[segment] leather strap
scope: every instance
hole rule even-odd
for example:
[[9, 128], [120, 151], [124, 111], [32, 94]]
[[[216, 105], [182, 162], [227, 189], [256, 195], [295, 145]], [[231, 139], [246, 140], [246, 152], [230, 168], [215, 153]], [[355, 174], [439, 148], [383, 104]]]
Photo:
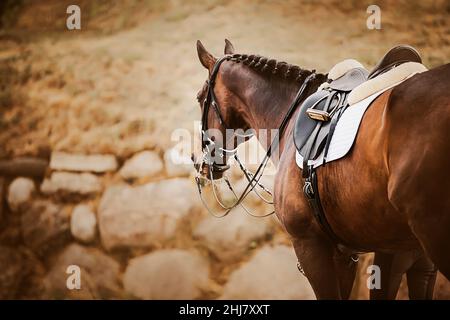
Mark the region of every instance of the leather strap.
[[320, 226], [326, 234], [330, 236], [333, 241], [338, 244], [342, 244], [343, 242], [334, 232], [328, 222], [324, 214], [324, 211], [320, 200], [318, 188], [317, 177], [316, 171], [312, 168], [309, 169], [310, 174], [306, 181], [304, 191], [305, 194], [310, 206], [313, 210], [313, 214]]
[[319, 121], [318, 121], [308, 141], [305, 146], [305, 150], [306, 150], [303, 160], [303, 170], [302, 175], [303, 179], [308, 177], [310, 173], [310, 169], [308, 165], [308, 161], [310, 160], [311, 155], [314, 144], [317, 139], [319, 131], [323, 124], [323, 122]]
[[[265, 167], [271, 156], [274, 149], [278, 147], [279, 140], [287, 126], [291, 117], [298, 106], [300, 101], [304, 98], [304, 94], [310, 82], [315, 79], [316, 74], [314, 69], [304, 80], [281, 123], [275, 137], [272, 141], [262, 161], [251, 179], [242, 193], [239, 197], [234, 205], [226, 209], [226, 212], [222, 215], [225, 216], [235, 207], [239, 205], [254, 188], [258, 183], [263, 173]], [[212, 104], [221, 124], [224, 125], [224, 121], [219, 109], [214, 92], [214, 86], [216, 77], [221, 63], [231, 58], [231, 55], [226, 55], [217, 60], [210, 74], [209, 80], [207, 82], [208, 89], [207, 96], [204, 101], [202, 117], [202, 149], [204, 152], [207, 148], [205, 136], [207, 137], [209, 108]], [[221, 168], [224, 166], [212, 162], [212, 167], [216, 170]], [[199, 194], [201, 195], [201, 188], [199, 179], [196, 179], [199, 190]]]
[[[349, 246], [335, 234], [327, 220], [321, 202], [318, 188], [317, 175], [316, 171], [313, 165], [309, 166], [308, 163], [311, 157], [313, 148], [319, 134], [319, 132], [325, 122], [321, 121], [318, 121], [308, 141], [305, 146], [305, 154], [303, 158], [303, 166], [302, 177], [304, 181], [303, 191], [313, 212], [314, 217], [321, 228], [329, 237], [340, 251], [347, 254], [354, 255], [355, 252], [363, 252], [360, 250], [354, 249]], [[324, 159], [325, 159], [329, 149], [329, 145], [337, 123], [347, 106], [347, 98], [348, 92], [345, 92], [333, 90], [328, 97], [323, 110], [328, 112], [332, 110], [329, 109], [335, 109], [330, 125], [326, 140], [324, 152]], [[343, 95], [337, 103], [337, 105], [333, 105], [334, 98], [338, 94]]]
[[348, 106], [347, 102], [348, 92], [340, 102], [340, 105], [336, 106], [337, 110], [334, 116], [331, 121], [330, 126], [330, 127], [324, 151], [324, 158], [323, 156], [324, 162], [324, 166], [326, 163], [326, 161], [331, 141], [338, 121]]

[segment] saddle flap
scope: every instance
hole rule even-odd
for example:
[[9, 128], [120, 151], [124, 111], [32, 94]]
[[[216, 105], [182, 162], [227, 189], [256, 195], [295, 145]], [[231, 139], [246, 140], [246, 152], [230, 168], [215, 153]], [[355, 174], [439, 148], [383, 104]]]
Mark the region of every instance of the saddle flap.
[[325, 90], [322, 90], [314, 93], [306, 99], [302, 104], [298, 115], [296, 120], [293, 133], [294, 139], [294, 143], [297, 149], [301, 150], [307, 141], [316, 126], [317, 122], [316, 120], [311, 119], [307, 113], [307, 110], [313, 107], [317, 110], [322, 110], [325, 106], [325, 102], [330, 94], [331, 93]]
[[[312, 141], [312, 148], [310, 154], [310, 160], [314, 160], [317, 159], [323, 150], [325, 146], [329, 132], [330, 122], [323, 124], [316, 137], [315, 137], [311, 135], [309, 138], [307, 142], [311, 139], [315, 139], [315, 141]], [[307, 148], [308, 142], [307, 144], [306, 142], [300, 151], [299, 151], [302, 156], [303, 158], [308, 151]]]
[[[320, 153], [325, 145], [330, 126], [330, 122], [323, 119], [316, 118], [310, 114], [326, 114], [329, 120], [334, 117], [333, 112], [336, 106], [340, 105], [343, 93], [334, 91], [321, 90], [308, 97], [303, 103], [301, 107], [300, 112], [296, 120], [294, 128], [294, 143], [297, 149], [303, 157], [308, 152], [307, 148], [311, 147], [310, 157], [314, 160]], [[318, 124], [320, 124], [320, 128], [318, 128]]]

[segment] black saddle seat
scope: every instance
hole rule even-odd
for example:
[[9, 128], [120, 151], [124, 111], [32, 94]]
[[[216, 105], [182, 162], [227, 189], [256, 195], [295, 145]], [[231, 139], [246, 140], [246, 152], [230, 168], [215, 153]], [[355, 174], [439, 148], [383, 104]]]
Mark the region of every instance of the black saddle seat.
[[422, 63], [422, 60], [417, 50], [411, 46], [407, 45], [398, 45], [389, 50], [369, 74], [368, 79], [371, 79], [403, 63], [408, 62], [413, 62]]

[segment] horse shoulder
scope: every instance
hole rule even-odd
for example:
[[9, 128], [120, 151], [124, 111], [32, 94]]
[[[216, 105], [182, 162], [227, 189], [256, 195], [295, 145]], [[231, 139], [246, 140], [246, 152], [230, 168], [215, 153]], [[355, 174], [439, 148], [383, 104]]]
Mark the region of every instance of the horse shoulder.
[[293, 141], [287, 142], [283, 152], [280, 157], [280, 161], [278, 165], [274, 186], [275, 206], [276, 215], [288, 233], [295, 238], [301, 235], [306, 235], [316, 223], [314, 220], [310, 207], [302, 192], [302, 182], [301, 171], [295, 163], [295, 147]]

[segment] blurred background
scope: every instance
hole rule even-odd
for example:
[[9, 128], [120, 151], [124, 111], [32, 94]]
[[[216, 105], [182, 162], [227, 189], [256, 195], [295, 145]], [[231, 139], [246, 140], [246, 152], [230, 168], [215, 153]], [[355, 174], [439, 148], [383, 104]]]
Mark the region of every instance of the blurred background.
[[[0, 7], [0, 299], [80, 298], [85, 299], [134, 298], [147, 299], [315, 299], [310, 286], [296, 268], [296, 259], [288, 238], [274, 217], [255, 219], [238, 209], [222, 220], [208, 216], [198, 198], [190, 165], [177, 165], [173, 159], [185, 156], [171, 139], [172, 131], [181, 128], [194, 132], [194, 121], [201, 118], [195, 97], [208, 75], [197, 59], [195, 40], [200, 39], [209, 50], [218, 56], [223, 52], [225, 38], [231, 39], [238, 53], [254, 53], [282, 60], [325, 73], [336, 63], [347, 58], [358, 59], [370, 69], [391, 46], [402, 43], [417, 47], [428, 69], [450, 61], [450, 0], [394, 1], [255, 0], [251, 1], [200, 0], [196, 1], [162, 0], [106, 1], [2, 0]], [[368, 299], [366, 266], [371, 263], [371, 254], [362, 257], [352, 296], [356, 299]], [[381, 9], [381, 31], [366, 28], [367, 6], [376, 3]], [[81, 30], [66, 29], [67, 7], [75, 3], [81, 8]], [[450, 299], [450, 285], [439, 275], [435, 295], [439, 299]], [[69, 265], [79, 266], [82, 288], [71, 290], [71, 283]], [[250, 198], [247, 204], [259, 214], [268, 211], [256, 198]], [[244, 187], [242, 176], [235, 172], [232, 177], [239, 189]], [[403, 282], [398, 298], [407, 300], [407, 288]], [[270, 185], [270, 175], [264, 179]]]

